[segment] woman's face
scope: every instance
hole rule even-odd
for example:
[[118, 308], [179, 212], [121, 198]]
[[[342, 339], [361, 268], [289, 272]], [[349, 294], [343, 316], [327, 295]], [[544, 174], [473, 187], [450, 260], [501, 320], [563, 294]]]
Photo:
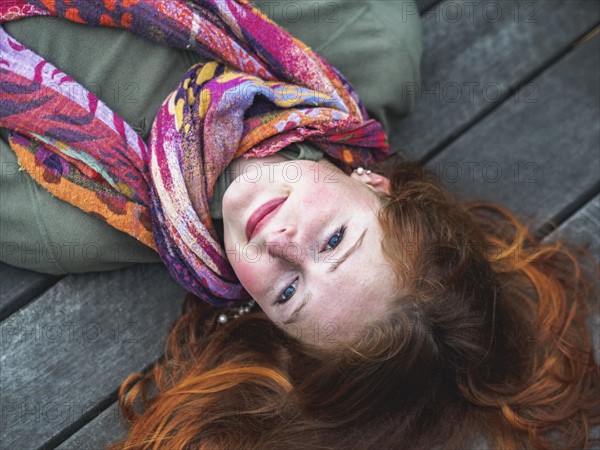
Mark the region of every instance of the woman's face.
[[230, 263], [242, 284], [270, 319], [292, 336], [319, 345], [340, 343], [356, 337], [369, 322], [385, 314], [386, 306], [397, 293], [395, 277], [381, 250], [382, 232], [376, 216], [380, 206], [375, 190], [389, 193], [389, 181], [378, 174], [347, 175], [325, 159], [316, 162], [304, 160], [291, 161], [277, 155], [264, 158], [248, 160], [237, 159], [230, 167], [233, 181], [223, 197], [223, 215], [225, 246]]

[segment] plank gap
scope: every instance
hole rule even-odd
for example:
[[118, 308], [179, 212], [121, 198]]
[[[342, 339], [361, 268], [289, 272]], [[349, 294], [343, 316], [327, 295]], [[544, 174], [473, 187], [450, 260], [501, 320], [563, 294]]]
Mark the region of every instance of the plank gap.
[[0, 310], [0, 322], [2, 322], [20, 309], [24, 307], [42, 295], [48, 290], [54, 286], [66, 276], [56, 276], [40, 282], [25, 291], [17, 296], [5, 307]]
[[435, 8], [437, 4], [441, 3], [441, 0], [417, 0], [417, 5], [421, 16], [422, 16], [426, 14], [434, 8]]
[[508, 100], [513, 97], [515, 93], [530, 83], [548, 69], [564, 57], [575, 48], [576, 44], [579, 45], [595, 35], [594, 31], [599, 27], [596, 25], [585, 32], [562, 50], [535, 69], [527, 76], [506, 91], [503, 96], [486, 108], [474, 115], [474, 117], [463, 126], [458, 128], [445, 139], [422, 156], [417, 158], [417, 162], [423, 166], [441, 153], [449, 146], [470, 130], [474, 126], [479, 122], [491, 114]]
[[588, 33], [575, 42], [573, 43], [572, 47], [575, 48], [581, 45], [587, 41], [593, 38], [596, 34], [600, 33], [600, 25], [598, 26], [597, 26]]
[[598, 181], [572, 202], [567, 205], [564, 209], [560, 211], [537, 229], [533, 234], [536, 239], [540, 241], [557, 229], [579, 211], [597, 195], [600, 193], [600, 181]]
[[[63, 429], [55, 436], [42, 445], [38, 450], [54, 450], [69, 439], [94, 420], [115, 403], [118, 403], [118, 392], [121, 386], [119, 386], [106, 397], [79, 418], [79, 419]], [[153, 368], [156, 363], [161, 359], [159, 358], [142, 369], [142, 370], [138, 372], [144, 375]], [[117, 408], [120, 414], [120, 409], [117, 405]]]
[[44, 444], [37, 449], [39, 450], [52, 450], [65, 441], [82, 428], [101, 414], [105, 410], [118, 400], [118, 389], [109, 394], [109, 395], [81, 416], [75, 421], [60, 431], [57, 435], [53, 437]]

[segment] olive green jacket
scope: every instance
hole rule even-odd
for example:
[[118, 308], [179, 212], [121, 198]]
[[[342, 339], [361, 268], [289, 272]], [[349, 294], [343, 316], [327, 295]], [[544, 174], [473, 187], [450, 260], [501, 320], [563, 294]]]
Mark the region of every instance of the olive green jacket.
[[[377, 1], [320, 1], [302, 2], [281, 0], [276, 2], [265, 1], [256, 3], [266, 14], [314, 49], [345, 75], [358, 92], [370, 113], [381, 122], [389, 132], [412, 108], [412, 98], [402, 95], [407, 85], [418, 86], [420, 80], [421, 38], [421, 23], [413, 0]], [[89, 27], [51, 17], [35, 17], [3, 24], [8, 33], [65, 72], [94, 93], [127, 122], [145, 139], [148, 135], [158, 108], [192, 64], [202, 59], [189, 51], [170, 48], [149, 42], [127, 31], [117, 29]], [[0, 129], [0, 260], [15, 266], [52, 274], [110, 270], [136, 263], [159, 262], [158, 254], [133, 238], [73, 206], [54, 197], [21, 170], [15, 155], [6, 142], [6, 130]], [[225, 182], [210, 209], [217, 215], [220, 208], [219, 197], [227, 186]], [[318, 159], [318, 153], [308, 151], [302, 158]], [[290, 148], [287, 157], [294, 157]]]

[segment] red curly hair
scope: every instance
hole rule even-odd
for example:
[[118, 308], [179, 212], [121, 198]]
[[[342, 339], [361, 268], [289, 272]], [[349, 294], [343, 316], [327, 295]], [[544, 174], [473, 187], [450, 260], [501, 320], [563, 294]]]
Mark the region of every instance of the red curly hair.
[[165, 354], [147, 374], [132, 374], [121, 386], [119, 397], [122, 412], [131, 425], [130, 435], [113, 449], [429, 449], [437, 445], [447, 449], [461, 449], [473, 445], [475, 439], [485, 439], [494, 449], [531, 448], [540, 449], [588, 447], [591, 427], [600, 423], [600, 368], [594, 360], [586, 319], [598, 301], [589, 257], [575, 247], [560, 243], [540, 244], [516, 217], [503, 208], [486, 203], [461, 204], [414, 164], [393, 162], [378, 169], [391, 179], [391, 196], [381, 195], [380, 221], [385, 238], [381, 248], [403, 286], [386, 317], [374, 321], [360, 341], [342, 348], [322, 349], [296, 340], [271, 323], [262, 312], [249, 313], [224, 325], [217, 323], [218, 310], [188, 297], [183, 315], [169, 333]]

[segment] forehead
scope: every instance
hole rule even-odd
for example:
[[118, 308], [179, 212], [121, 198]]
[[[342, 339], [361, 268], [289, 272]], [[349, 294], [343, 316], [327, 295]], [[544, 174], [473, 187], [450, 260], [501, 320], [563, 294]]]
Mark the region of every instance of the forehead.
[[[314, 212], [319, 214], [319, 210], [324, 207], [334, 211], [349, 210], [358, 217], [362, 217], [365, 213], [369, 213], [368, 221], [375, 224], [378, 211], [381, 205], [376, 193], [368, 186], [364, 183], [348, 176], [336, 168], [334, 173], [330, 171], [326, 172], [321, 170], [319, 174], [312, 177], [308, 176], [304, 177], [304, 184], [300, 187], [304, 192], [303, 199], [314, 203], [315, 208]], [[312, 206], [307, 204], [307, 208]]]
[[[315, 184], [330, 185], [334, 188], [336, 184], [344, 183], [350, 177], [332, 163], [324, 159], [318, 161], [300, 160], [290, 161], [282, 165], [281, 169], [285, 179], [292, 181], [295, 174], [298, 179], [302, 179], [306, 182]], [[296, 166], [293, 170], [288, 166]]]

